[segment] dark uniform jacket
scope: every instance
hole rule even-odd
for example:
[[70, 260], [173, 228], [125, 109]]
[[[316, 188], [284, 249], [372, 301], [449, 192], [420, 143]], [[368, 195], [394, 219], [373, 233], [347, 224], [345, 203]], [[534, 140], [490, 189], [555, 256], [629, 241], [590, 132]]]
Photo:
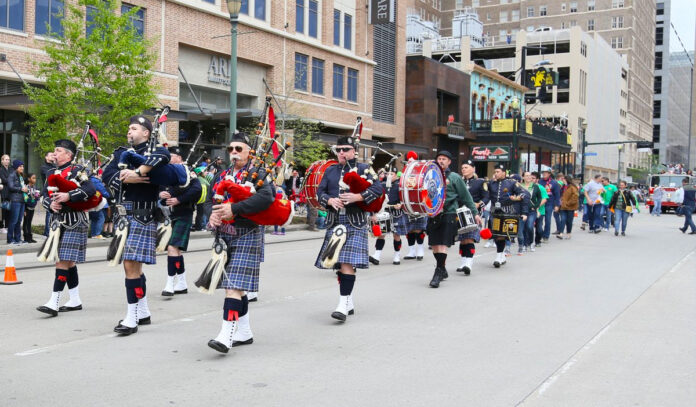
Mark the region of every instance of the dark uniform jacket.
[[184, 219], [188, 221], [191, 221], [196, 204], [201, 197], [202, 189], [201, 183], [197, 178], [192, 176], [189, 185], [185, 188], [178, 186], [172, 186], [164, 187], [163, 190], [170, 193], [171, 197], [179, 199], [179, 204], [172, 207], [172, 212], [170, 217], [173, 219]]
[[[339, 186], [343, 174], [347, 173], [353, 168], [357, 167], [358, 174], [363, 175], [369, 166], [363, 163], [357, 163], [356, 159], [347, 161], [346, 165], [335, 164], [327, 168], [322, 179], [317, 191], [319, 202], [323, 207], [327, 208], [327, 228], [333, 227], [338, 220], [338, 211], [328, 204], [329, 199], [338, 197], [340, 193], [351, 191], [345, 190], [341, 190]], [[348, 217], [350, 224], [357, 228], [363, 228], [367, 223], [367, 217], [364, 211], [356, 205], [356, 202], [345, 206], [345, 213]], [[369, 173], [366, 178], [373, 181], [370, 187], [361, 193], [365, 203], [368, 204], [379, 198], [383, 192], [383, 185]]]
[[489, 194], [488, 185], [484, 179], [478, 178], [472, 176], [471, 178], [462, 178], [466, 184], [474, 202], [479, 208], [483, 208], [490, 201]]
[[[84, 202], [96, 194], [97, 190], [91, 180], [80, 180], [80, 174], [85, 169], [80, 165], [75, 165], [71, 167], [71, 163], [69, 162], [61, 166], [52, 168], [46, 172], [46, 177], [52, 174], [57, 173], [62, 174], [65, 179], [75, 179], [79, 180], [80, 186], [75, 188], [69, 192], [69, 200], [72, 202]], [[87, 213], [83, 211], [77, 211], [68, 206], [64, 202], [60, 211], [63, 217], [63, 222], [68, 226], [72, 226], [79, 222], [83, 223], [87, 222]], [[45, 183], [42, 190], [43, 201], [42, 202], [43, 207], [49, 212], [53, 212], [50, 208], [51, 200], [48, 195], [47, 183]]]
[[[491, 212], [495, 212], [496, 203], [500, 203], [501, 208], [507, 213], [513, 212], [519, 215], [528, 215], [530, 194], [522, 185], [511, 179], [505, 179], [501, 181], [494, 180], [489, 182], [489, 195], [491, 203]], [[515, 201], [511, 199], [512, 195], [522, 196], [522, 201]]]
[[403, 209], [396, 209], [392, 207], [400, 203], [401, 203], [400, 190], [400, 178], [398, 178], [392, 182], [389, 188], [387, 188], [386, 180], [383, 185], [385, 193], [387, 198], [388, 210], [393, 216], [399, 216], [403, 214]]
[[477, 215], [477, 209], [462, 177], [448, 169], [445, 170], [446, 182], [446, 192], [445, 201], [442, 213], [455, 214], [458, 208], [466, 205], [472, 212], [472, 214]]

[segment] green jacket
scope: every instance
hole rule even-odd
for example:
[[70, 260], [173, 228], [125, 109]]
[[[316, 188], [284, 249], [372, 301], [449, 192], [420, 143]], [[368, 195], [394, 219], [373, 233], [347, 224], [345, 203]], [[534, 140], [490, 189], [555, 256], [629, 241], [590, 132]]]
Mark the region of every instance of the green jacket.
[[443, 213], [456, 213], [457, 209], [465, 205], [472, 211], [472, 214], [477, 215], [478, 211], [470, 193], [469, 192], [467, 187], [461, 176], [448, 170], [445, 172], [447, 182], [445, 202], [444, 204]]

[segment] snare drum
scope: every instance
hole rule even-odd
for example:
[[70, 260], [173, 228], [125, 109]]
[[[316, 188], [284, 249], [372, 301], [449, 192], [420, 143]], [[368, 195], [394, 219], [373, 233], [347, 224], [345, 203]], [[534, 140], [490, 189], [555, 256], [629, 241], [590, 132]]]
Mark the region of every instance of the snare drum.
[[405, 165], [399, 186], [400, 197], [405, 212], [412, 216], [421, 216], [425, 215], [431, 217], [438, 215], [443, 210], [445, 198], [446, 182], [442, 171], [438, 164], [433, 161], [411, 161]]
[[491, 230], [493, 237], [503, 237], [508, 238], [517, 236], [518, 232], [519, 224], [519, 216], [510, 214], [500, 213], [494, 213], [490, 215], [492, 219], [491, 226]]
[[465, 234], [473, 231], [478, 229], [478, 225], [476, 224], [475, 219], [471, 211], [468, 207], [465, 206], [457, 209], [456, 213], [459, 225], [458, 234]]
[[375, 215], [377, 221], [371, 221], [371, 225], [370, 232], [373, 237], [380, 237], [384, 235], [392, 232], [393, 225], [392, 222], [392, 217], [390, 213], [386, 211], [380, 212]]
[[317, 195], [318, 188], [325, 172], [330, 166], [339, 163], [335, 160], [320, 160], [311, 164], [306, 173], [300, 190], [302, 195], [306, 198], [307, 202], [313, 207], [317, 209], [323, 209], [319, 202], [319, 198]]

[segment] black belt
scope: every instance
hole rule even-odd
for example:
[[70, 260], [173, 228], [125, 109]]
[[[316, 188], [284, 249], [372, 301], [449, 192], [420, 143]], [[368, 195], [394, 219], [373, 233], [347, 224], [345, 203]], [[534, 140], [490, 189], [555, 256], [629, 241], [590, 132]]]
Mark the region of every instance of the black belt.
[[131, 209], [127, 209], [126, 214], [132, 216], [144, 216], [152, 214], [153, 210], [157, 207], [157, 201], [124, 201], [124, 204], [129, 203], [133, 206]]

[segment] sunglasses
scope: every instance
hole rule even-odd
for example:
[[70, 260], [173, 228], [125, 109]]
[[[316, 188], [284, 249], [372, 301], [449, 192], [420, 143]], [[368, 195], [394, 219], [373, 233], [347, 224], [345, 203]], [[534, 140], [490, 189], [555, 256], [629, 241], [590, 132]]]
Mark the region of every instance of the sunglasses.
[[338, 152], [348, 152], [354, 149], [353, 148], [353, 147], [337, 147], [336, 150]]
[[243, 146], [229, 146], [231, 147], [227, 147], [228, 154], [229, 153], [233, 151], [237, 151], [236, 152], [240, 153], [245, 150]]

